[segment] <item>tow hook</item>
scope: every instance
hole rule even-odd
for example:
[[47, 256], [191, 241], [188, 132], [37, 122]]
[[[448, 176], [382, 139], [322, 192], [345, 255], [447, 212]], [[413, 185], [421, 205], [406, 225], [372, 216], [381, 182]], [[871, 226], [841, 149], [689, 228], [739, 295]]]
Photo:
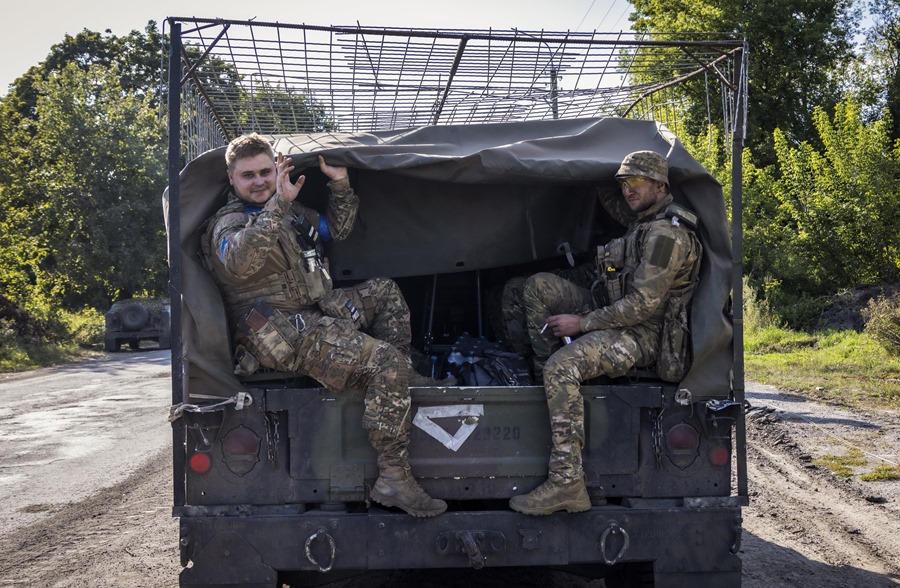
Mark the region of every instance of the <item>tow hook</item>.
[[486, 560], [485, 552], [493, 552], [505, 550], [505, 538], [502, 533], [495, 531], [467, 531], [450, 531], [439, 534], [436, 541], [438, 553], [442, 555], [451, 555], [455, 553], [462, 553], [466, 555], [473, 569], [480, 570], [485, 566]]
[[[628, 549], [630, 543], [630, 539], [627, 531], [623, 528], [615, 521], [611, 521], [601, 535], [600, 549], [604, 562], [608, 565], [615, 565], [624, 555]], [[607, 542], [612, 536], [621, 534], [623, 538], [621, 547], [614, 557], [610, 558], [607, 554]]]
[[486, 558], [481, 552], [471, 532], [466, 531], [457, 535], [457, 538], [462, 542], [463, 548], [469, 557], [471, 566], [476, 570], [484, 568]]
[[741, 548], [742, 542], [742, 517], [739, 515], [735, 517], [733, 530], [735, 534], [735, 540], [733, 544], [730, 549], [730, 553], [737, 555]]
[[[323, 528], [320, 528], [308, 538], [305, 544], [305, 554], [309, 562], [313, 565], [317, 567], [319, 572], [324, 573], [330, 571], [334, 563], [336, 548], [335, 542], [332, 536]], [[327, 566], [322, 566], [316, 559], [311, 550], [311, 543], [322, 536], [327, 541], [330, 551], [329, 562]]]

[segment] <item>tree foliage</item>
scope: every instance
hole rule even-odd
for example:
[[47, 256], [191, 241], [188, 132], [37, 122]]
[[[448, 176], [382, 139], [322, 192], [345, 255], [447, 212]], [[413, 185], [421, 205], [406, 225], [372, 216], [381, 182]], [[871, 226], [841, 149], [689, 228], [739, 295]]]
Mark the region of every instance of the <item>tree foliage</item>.
[[773, 134], [778, 164], [764, 167], [757, 166], [744, 157], [743, 199], [745, 220], [744, 243], [746, 269], [755, 288], [781, 310], [783, 317], [796, 326], [812, 317], [789, 307], [794, 302], [860, 285], [900, 280], [900, 145], [894, 145], [890, 137], [891, 117], [865, 123], [860, 106], [855, 101], [846, 101], [835, 107], [833, 117], [823, 108], [815, 107], [813, 118], [821, 149], [806, 142], [794, 146], [780, 130]]
[[96, 65], [110, 68], [115, 67], [119, 77], [119, 85], [127, 92], [142, 96], [152, 96], [152, 100], [158, 100], [160, 61], [163, 49], [163, 40], [154, 21], [149, 21], [142, 33], [135, 30], [125, 36], [117, 37], [108, 30], [102, 33], [85, 29], [74, 37], [67, 34], [61, 42], [53, 45], [46, 59], [31, 68], [11, 85], [9, 94], [3, 99], [9, 109], [22, 117], [35, 119], [39, 90], [36, 86], [51, 74], [73, 64], [84, 70]]
[[[780, 129], [784, 137], [793, 144], [816, 141], [817, 135], [809, 116], [815, 106], [831, 109], [841, 98], [839, 73], [852, 57], [852, 35], [858, 15], [851, 0], [762, 0], [754, 3], [740, 0], [630, 0], [634, 8], [631, 20], [636, 31], [658, 36], [668, 33], [698, 32], [743, 35], [750, 47], [749, 73], [748, 142], [755, 162], [764, 166], [775, 162], [774, 131]], [[690, 105], [686, 114], [690, 132], [696, 133], [710, 123], [707, 106], [717, 121], [722, 117], [721, 107], [715, 99], [709, 100], [709, 87], [705, 78], [699, 77], [684, 86]]]
[[38, 118], [34, 143], [36, 153], [51, 155], [29, 168], [26, 187], [37, 205], [27, 224], [33, 234], [38, 235], [47, 254], [41, 261], [36, 282], [39, 291], [69, 308], [81, 305], [106, 306], [112, 298], [131, 295], [142, 290], [162, 291], [165, 287], [164, 230], [161, 199], [165, 178], [165, 155], [162, 126], [151, 97], [125, 91], [117, 82], [120, 78], [117, 69], [94, 65], [85, 72], [71, 63], [36, 86], [41, 92], [37, 105]]
[[151, 22], [145, 36], [135, 31], [125, 38], [85, 31], [52, 47], [49, 57], [17, 80], [0, 103], [0, 118], [5, 144], [0, 161], [0, 285], [8, 297], [24, 308], [78, 310], [89, 305], [102, 310], [112, 299], [142, 291], [156, 292], [166, 288], [165, 246], [161, 200], [165, 176], [162, 122], [158, 119], [160, 38]]
[[[242, 94], [238, 102], [239, 108], [238, 125], [247, 132], [255, 131], [267, 134], [277, 134], [287, 132], [320, 132], [336, 130], [336, 124], [328, 115], [324, 107], [302, 93], [284, 86], [265, 81], [255, 85], [252, 90]], [[290, 104], [289, 110], [279, 105]]]
[[892, 122], [891, 137], [895, 140], [900, 139], [900, 0], [869, 0], [868, 9], [872, 19], [872, 27], [867, 31], [866, 40], [846, 90], [870, 111], [870, 118], [879, 118], [884, 111], [890, 114]]

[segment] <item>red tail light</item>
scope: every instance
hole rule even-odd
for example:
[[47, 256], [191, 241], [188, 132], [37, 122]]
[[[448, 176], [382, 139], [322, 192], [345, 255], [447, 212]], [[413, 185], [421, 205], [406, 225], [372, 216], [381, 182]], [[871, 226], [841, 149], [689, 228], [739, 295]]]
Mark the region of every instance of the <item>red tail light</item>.
[[729, 462], [730, 458], [729, 450], [724, 447], [719, 446], [711, 449], [710, 451], [709, 458], [711, 463], [716, 466], [724, 466]]
[[196, 453], [190, 457], [189, 463], [192, 470], [200, 474], [207, 472], [211, 466], [211, 460], [208, 453]]

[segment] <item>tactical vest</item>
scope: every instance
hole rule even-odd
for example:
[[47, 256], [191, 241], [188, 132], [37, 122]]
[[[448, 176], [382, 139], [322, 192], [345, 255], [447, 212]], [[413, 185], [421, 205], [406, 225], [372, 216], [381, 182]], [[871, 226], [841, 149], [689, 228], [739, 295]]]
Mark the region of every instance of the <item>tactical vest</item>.
[[245, 278], [238, 278], [226, 271], [221, 261], [211, 250], [212, 233], [218, 224], [226, 222], [240, 226], [246, 225], [251, 215], [244, 211], [244, 203], [238, 200], [230, 202], [212, 218], [201, 242], [201, 248], [206, 266], [212, 273], [224, 298], [231, 322], [248, 312], [254, 301], [262, 301], [281, 311], [294, 312], [312, 307], [332, 290], [332, 280], [329, 273], [328, 260], [322, 255], [318, 236], [307, 219], [297, 219], [303, 214], [299, 206], [294, 206], [282, 222], [278, 242], [271, 250], [261, 269], [253, 275]]
[[646, 233], [654, 223], [663, 222], [689, 227], [688, 234], [697, 257], [688, 278], [670, 289], [665, 300], [656, 310], [650, 320], [651, 323], [661, 324], [656, 371], [661, 379], [672, 382], [680, 382], [692, 362], [689, 329], [689, 312], [691, 300], [698, 281], [702, 254], [702, 246], [696, 234], [697, 216], [690, 210], [674, 202], [670, 203], [650, 220], [641, 223], [625, 237], [614, 239], [607, 244], [598, 247], [597, 262], [599, 277], [592, 287], [592, 294], [598, 307], [606, 306], [622, 299], [632, 287], [632, 277], [640, 262], [637, 255]]

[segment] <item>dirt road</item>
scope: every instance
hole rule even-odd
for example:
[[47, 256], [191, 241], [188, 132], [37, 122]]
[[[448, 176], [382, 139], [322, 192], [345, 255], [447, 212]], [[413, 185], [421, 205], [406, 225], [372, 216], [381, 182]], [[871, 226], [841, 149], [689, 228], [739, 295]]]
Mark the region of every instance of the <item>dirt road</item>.
[[[141, 404], [117, 384], [103, 384], [84, 396], [75, 395], [62, 414], [70, 417], [63, 432], [73, 427], [122, 427], [124, 417], [98, 419], [74, 418], [85, 407], [89, 416], [107, 405], [130, 401], [147, 409], [141, 418], [152, 432], [138, 439], [131, 428], [110, 430], [97, 448], [81, 443], [81, 453], [59, 444], [60, 429], [43, 441], [48, 455], [30, 458], [28, 471], [52, 468], [43, 473], [32, 472], [31, 483], [23, 485], [22, 472], [9, 470], [11, 434], [38, 433], [4, 395], [9, 378], [0, 379], [0, 398], [8, 402], [0, 415], [0, 459], [0, 491], [4, 491], [3, 530], [0, 534], [0, 587], [170, 588], [178, 585], [177, 525], [171, 514], [170, 450], [166, 441], [169, 431], [164, 411], [169, 393], [168, 380], [158, 376], [166, 362], [146, 352], [152, 368], [143, 374], [99, 361], [82, 374], [79, 367], [64, 372], [70, 389], [82, 378], [127, 376], [130, 386], [141, 386]], [[811, 463], [824, 454], [838, 454], [850, 444], [865, 452], [869, 469], [882, 460], [897, 462], [900, 443], [900, 422], [896, 413], [841, 411], [757, 385], [751, 385], [749, 396], [753, 407], [748, 422], [751, 505], [744, 513], [744, 588], [820, 587], [875, 588], [900, 586], [900, 483], [845, 481]], [[429, 578], [417, 585], [415, 578], [406, 577], [407, 585], [603, 587], [603, 581], [588, 582], [552, 573], [527, 574], [514, 583], [499, 580], [494, 569], [470, 574], [450, 583]], [[397, 585], [397, 575], [371, 574], [369, 587]], [[26, 390], [36, 391], [44, 376], [31, 376]], [[88, 492], [82, 472], [88, 470], [93, 490]], [[98, 403], [95, 398], [104, 393], [109, 400]], [[41, 447], [36, 436], [28, 442]], [[37, 479], [42, 488], [30, 486]]]
[[878, 464], [900, 462], [900, 414], [880, 411], [849, 411], [823, 405], [755, 383], [749, 387], [748, 397], [756, 409], [750, 412], [748, 422], [748, 471], [750, 482], [751, 506], [744, 511], [744, 588], [785, 587], [845, 588], [860, 587], [887, 587], [900, 585], [900, 481], [862, 482], [858, 476], [844, 479], [813, 463], [825, 455], [845, 455], [852, 446], [865, 456], [866, 464], [855, 467], [856, 472], [870, 471]]

